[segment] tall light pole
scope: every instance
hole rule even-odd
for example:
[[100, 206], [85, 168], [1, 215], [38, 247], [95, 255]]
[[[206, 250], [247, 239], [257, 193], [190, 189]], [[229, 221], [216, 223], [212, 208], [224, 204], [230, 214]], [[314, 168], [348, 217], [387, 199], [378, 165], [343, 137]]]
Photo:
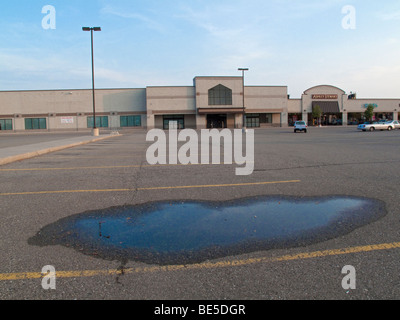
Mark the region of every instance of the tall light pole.
[[83, 27], [82, 30], [85, 31], [90, 31], [91, 33], [91, 49], [92, 69], [92, 88], [93, 108], [93, 135], [98, 137], [99, 133], [98, 127], [97, 129], [96, 127], [96, 117], [95, 98], [95, 91], [94, 72], [94, 66], [93, 39], [93, 32], [96, 31], [101, 31], [101, 27]]
[[246, 131], [246, 119], [245, 112], [246, 114], [245, 103], [245, 71], [247, 71], [250, 69], [246, 68], [240, 68], [237, 70], [242, 71], [242, 75], [243, 89], [243, 131]]

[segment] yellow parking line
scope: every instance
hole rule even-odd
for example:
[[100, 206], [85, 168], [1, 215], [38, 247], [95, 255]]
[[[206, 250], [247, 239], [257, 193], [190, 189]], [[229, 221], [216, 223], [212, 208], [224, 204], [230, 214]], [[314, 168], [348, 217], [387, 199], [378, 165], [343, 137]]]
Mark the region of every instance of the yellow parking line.
[[[56, 271], [56, 278], [77, 278], [101, 276], [110, 276], [115, 275], [144, 273], [165, 272], [188, 270], [214, 269], [221, 268], [243, 266], [264, 263], [284, 262], [342, 255], [346, 255], [360, 253], [366, 253], [376, 251], [391, 250], [400, 248], [400, 242], [389, 243], [354, 247], [321, 251], [298, 253], [300, 254], [287, 255], [276, 257], [266, 257], [237, 260], [230, 260], [212, 263], [211, 262], [187, 265], [156, 266], [129, 268], [122, 270], [95, 270], [61, 271]], [[5, 281], [39, 279], [44, 277], [44, 274], [36, 272], [28, 273], [12, 273], [0, 274], [0, 281]]]
[[283, 181], [263, 182], [250, 183], [230, 184], [206, 185], [181, 186], [169, 187], [156, 187], [142, 188], [138, 188], [138, 190], [155, 190], [174, 189], [178, 189], [199, 188], [212, 188], [225, 187], [246, 186], [266, 185], [270, 184], [274, 184], [295, 183], [299, 183], [302, 181], [298, 180], [292, 180], [288, 181]]
[[[219, 165], [226, 165], [222, 163], [220, 164], [169, 164], [147, 165], [133, 165], [111, 166], [94, 166], [80, 167], [50, 168], [16, 168], [4, 169], [0, 169], [0, 172], [13, 172], [36, 171], [62, 171], [82, 170], [105, 169], [110, 169], [133, 168], [137, 168], [160, 167], [168, 167], [191, 166], [203, 166], [208, 165], [212, 166]], [[227, 165], [234, 165], [232, 164], [226, 164]]]
[[50, 191], [46, 191], [26, 192], [6, 193], [0, 193], [0, 196], [8, 196], [27, 195], [37, 195], [56, 194], [77, 193], [91, 193], [112, 192], [124, 192], [135, 191], [135, 189], [99, 189], [95, 190], [68, 190]]
[[[102, 169], [112, 169], [131, 168], [150, 167], [154, 167], [171, 166], [169, 165], [125, 165], [123, 166], [99, 166], [81, 167], [77, 167], [55, 168], [33, 168], [11, 169], [0, 169], [0, 172], [16, 172], [21, 171], [19, 172], [28, 171], [61, 171], [66, 170], [64, 171], [75, 170], [81, 170]], [[174, 166], [179, 166], [177, 165], [171, 165]]]
[[134, 189], [103, 189], [81, 190], [70, 190], [48, 191], [20, 192], [10, 193], [0, 193], [0, 196], [7, 196], [30, 195], [38, 195], [55, 194], [78, 193], [95, 193], [118, 192], [126, 192], [143, 191], [158, 190], [179, 189], [202, 188], [216, 188], [227, 187], [250, 186], [264, 185], [275, 184], [296, 183], [300, 183], [300, 180], [292, 180], [288, 181], [281, 181], [259, 182], [250, 183], [230, 184], [206, 185], [178, 186], [158, 187], [146, 187]]

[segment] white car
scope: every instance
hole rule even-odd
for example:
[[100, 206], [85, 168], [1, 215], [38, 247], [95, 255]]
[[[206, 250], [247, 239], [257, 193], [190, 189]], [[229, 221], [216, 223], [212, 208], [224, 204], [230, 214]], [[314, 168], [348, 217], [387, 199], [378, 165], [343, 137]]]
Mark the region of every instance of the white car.
[[393, 121], [385, 122], [381, 121], [379, 122], [375, 122], [371, 124], [362, 124], [358, 126], [358, 130], [366, 131], [370, 131], [381, 130], [381, 131], [386, 130], [390, 131], [396, 129], [396, 126]]
[[297, 133], [298, 131], [307, 133], [308, 127], [305, 121], [296, 121], [294, 127], [294, 133]]
[[393, 120], [385, 122], [389, 125], [390, 125], [395, 129], [400, 129], [400, 122], [397, 120]]

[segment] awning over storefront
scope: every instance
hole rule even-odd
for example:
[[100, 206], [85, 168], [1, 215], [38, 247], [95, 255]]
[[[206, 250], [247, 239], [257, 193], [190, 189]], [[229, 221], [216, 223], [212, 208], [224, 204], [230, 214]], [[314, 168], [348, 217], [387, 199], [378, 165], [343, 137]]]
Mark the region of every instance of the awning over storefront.
[[313, 101], [312, 105], [313, 111], [316, 106], [319, 106], [323, 114], [324, 113], [340, 113], [339, 103], [336, 101]]

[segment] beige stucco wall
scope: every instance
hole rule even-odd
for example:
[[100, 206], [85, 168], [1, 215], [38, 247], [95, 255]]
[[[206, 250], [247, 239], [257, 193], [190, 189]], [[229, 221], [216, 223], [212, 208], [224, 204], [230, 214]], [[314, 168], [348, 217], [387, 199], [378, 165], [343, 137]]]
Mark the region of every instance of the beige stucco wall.
[[186, 87], [147, 87], [146, 93], [147, 105], [147, 109], [148, 113], [158, 112], [172, 111], [172, 113], [182, 112], [183, 113], [193, 113], [196, 111], [195, 106], [195, 92], [194, 87], [184, 86]]
[[358, 99], [354, 100], [346, 100], [344, 104], [344, 108], [348, 113], [352, 113], [365, 112], [365, 105], [374, 104], [378, 105], [378, 108], [375, 109], [375, 112], [380, 112], [389, 113], [399, 111], [400, 107], [400, 99]]
[[245, 86], [245, 103], [246, 109], [250, 110], [255, 110], [259, 109], [265, 111], [265, 109], [278, 110], [282, 110], [282, 112], [287, 112], [288, 108], [288, 104], [287, 87], [279, 86], [274, 87], [270, 86]]
[[4, 115], [9, 114], [44, 114], [54, 112], [72, 113], [73, 112], [84, 112], [90, 108], [92, 103], [86, 91], [24, 91], [4, 92], [0, 92], [0, 113]]
[[[272, 117], [272, 125], [275, 126], [279, 126], [281, 123], [281, 115], [279, 114], [273, 114]], [[286, 122], [287, 124], [287, 121]]]
[[289, 99], [288, 102], [288, 113], [302, 113], [302, 100], [300, 99]]
[[209, 106], [208, 91], [216, 86], [220, 85], [220, 84], [232, 90], [232, 105], [228, 106], [223, 106], [221, 107], [238, 108], [243, 108], [243, 81], [242, 77], [197, 77], [194, 79], [196, 94], [196, 108], [218, 108], [222, 106]]
[[190, 129], [196, 129], [196, 115], [192, 114], [194, 115], [185, 115], [184, 118], [185, 124], [185, 128]]
[[[18, 131], [25, 130], [24, 118], [29, 117], [35, 117], [46, 118], [47, 130], [70, 130], [87, 129], [87, 117], [93, 115], [93, 107], [92, 90], [50, 90], [48, 91], [8, 91], [0, 92], [0, 116], [13, 119], [13, 130]], [[96, 115], [109, 116], [109, 127], [119, 127], [120, 123], [119, 118], [120, 113], [136, 115], [142, 115], [142, 125], [145, 126], [146, 120], [146, 89], [95, 89]], [[67, 116], [73, 123], [63, 123], [62, 119]]]
[[102, 110], [105, 112], [110, 112], [114, 111], [119, 112], [146, 112], [146, 89], [106, 89], [102, 90], [99, 90], [96, 95], [96, 109], [98, 103], [101, 111]]
[[[163, 119], [162, 114], [196, 114], [195, 101], [195, 91], [194, 87], [187, 86], [177, 87], [169, 87], [165, 86], [163, 87], [146, 87], [146, 102], [147, 108], [146, 125], [147, 129], [158, 128], [163, 128]], [[191, 125], [191, 120], [189, 120], [189, 125]]]
[[[0, 112], [2, 115], [9, 114], [42, 114], [53, 113], [57, 114], [76, 113], [92, 113], [93, 107], [92, 90], [55, 90], [53, 91], [12, 91], [0, 92]], [[146, 89], [96, 89], [96, 112], [108, 112], [117, 111], [122, 112], [126, 111], [139, 112], [146, 112]]]

